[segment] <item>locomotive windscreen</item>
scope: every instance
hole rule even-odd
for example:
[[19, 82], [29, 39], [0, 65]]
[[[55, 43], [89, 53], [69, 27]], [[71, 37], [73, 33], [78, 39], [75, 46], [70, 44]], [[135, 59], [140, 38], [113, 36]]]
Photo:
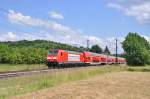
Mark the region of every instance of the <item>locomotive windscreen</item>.
[[57, 56], [58, 52], [58, 50], [49, 50], [48, 53], [48, 55]]

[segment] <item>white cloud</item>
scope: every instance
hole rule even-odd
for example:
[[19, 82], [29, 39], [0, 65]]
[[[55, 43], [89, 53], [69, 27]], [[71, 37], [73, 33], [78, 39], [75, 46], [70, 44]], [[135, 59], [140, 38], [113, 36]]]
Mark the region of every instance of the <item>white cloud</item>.
[[46, 23], [43, 21], [38, 19], [34, 19], [30, 17], [32, 16], [25, 16], [21, 13], [18, 13], [12, 10], [9, 10], [8, 17], [9, 21], [12, 23], [23, 25], [32, 26], [38, 26], [43, 25]]
[[16, 40], [17, 38], [16, 34], [12, 33], [13, 32], [8, 32], [7, 37], [11, 40]]
[[136, 20], [137, 20], [141, 23], [150, 23], [150, 2], [146, 2], [148, 3], [144, 3], [139, 5], [134, 5], [132, 6], [128, 9], [126, 9], [126, 15], [131, 16], [136, 18]]
[[[5, 40], [9, 40], [8, 37], [11, 37], [11, 40], [21, 40], [25, 39], [28, 40], [32, 40], [41, 39], [54, 41], [58, 42], [65, 43], [72, 45], [75, 45], [82, 46], [86, 47], [87, 39], [91, 40], [90, 41], [90, 46], [95, 45], [93, 44], [97, 44], [99, 45], [104, 49], [107, 44], [109, 48], [110, 47], [111, 52], [114, 53], [115, 49], [115, 45], [114, 40], [116, 38], [102, 38], [95, 36], [91, 36], [93, 35], [88, 36], [84, 33], [83, 32], [82, 30], [78, 29], [75, 30], [68, 26], [66, 26], [56, 22], [50, 22], [42, 19], [34, 18], [30, 16], [23, 15], [22, 13], [16, 12], [12, 10], [9, 10], [8, 16], [8, 20], [13, 24], [17, 24], [21, 26], [23, 25], [31, 27], [43, 27], [39, 29], [41, 29], [42, 30], [35, 33], [7, 33], [7, 35], [3, 36], [6, 39]], [[119, 48], [121, 49], [120, 53], [122, 51], [121, 44], [119, 44]], [[0, 40], [4, 40], [4, 39], [0, 38]], [[51, 30], [51, 32], [48, 31]], [[17, 34], [16, 36], [14, 35]]]
[[[53, 34], [54, 35], [55, 39], [59, 38], [59, 41], [64, 41], [62, 40], [67, 41], [63, 39], [71, 39], [68, 41], [73, 42], [72, 39], [76, 39], [78, 43], [79, 41], [80, 43], [81, 38], [83, 38], [83, 36], [80, 29], [80, 32], [79, 29], [75, 30], [71, 28], [68, 26], [66, 26], [56, 22], [49, 22], [49, 21], [36, 18], [34, 18], [30, 16], [23, 15], [22, 13], [16, 12], [12, 10], [9, 10], [8, 16], [8, 20], [13, 24], [23, 25], [31, 27], [42, 27], [42, 30], [44, 30], [44, 33], [41, 34], [44, 35], [48, 35], [48, 33], [51, 35], [53, 35], [50, 33], [46, 31], [52, 30], [51, 31]], [[45, 32], [47, 34], [44, 34]], [[55, 37], [56, 36], [57, 34], [57, 37]], [[50, 30], [47, 30], [48, 29]]]
[[128, 0], [127, 1], [121, 2], [116, 2], [116, 1], [112, 3], [108, 3], [108, 7], [115, 8], [113, 9], [121, 10], [126, 16], [130, 16], [135, 18], [139, 23], [145, 24], [149, 24], [150, 22], [150, 1], [146, 0], [132, 0], [132, 2]]
[[21, 13], [16, 12], [12, 10], [9, 10], [8, 17], [8, 19], [11, 23], [16, 24], [28, 26], [37, 27], [41, 27], [53, 30], [53, 31], [66, 34], [67, 33], [76, 33], [76, 31], [67, 26], [65, 26], [61, 24], [54, 22], [49, 22], [45, 20], [34, 18], [33, 17], [24, 15]]
[[64, 19], [64, 16], [61, 14], [57, 12], [53, 11], [52, 11], [48, 13], [50, 17], [50, 18], [55, 19]]
[[0, 33], [1, 37], [0, 35], [0, 41], [14, 41], [18, 40], [18, 38], [16, 34], [12, 32], [8, 32], [6, 33], [2, 33], [4, 34]]

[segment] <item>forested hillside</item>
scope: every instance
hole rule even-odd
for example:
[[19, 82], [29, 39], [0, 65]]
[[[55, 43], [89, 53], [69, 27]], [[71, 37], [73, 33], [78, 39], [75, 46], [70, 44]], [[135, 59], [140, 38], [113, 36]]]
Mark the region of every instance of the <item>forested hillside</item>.
[[54, 41], [37, 40], [33, 41], [21, 40], [23, 41], [7, 42], [0, 42], [0, 63], [18, 64], [38, 64], [43, 63], [45, 62], [46, 54], [47, 56], [47, 51], [50, 49], [62, 49], [67, 50], [78, 51], [81, 49], [79, 48], [65, 44], [53, 42]]
[[62, 49], [74, 50], [76, 50], [74, 51], [79, 50], [79, 48], [69, 45], [55, 42], [51, 41], [41, 40], [36, 40], [32, 41], [22, 40], [23, 41], [10, 42], [12, 41], [4, 42], [0, 42], [1, 46], [3, 43], [3, 45], [7, 45], [11, 47], [15, 47], [20, 48], [27, 47], [30, 48], [28, 47], [36, 48], [40, 48], [49, 49], [56, 48], [54, 49], [58, 48], [57, 49], [61, 48]]

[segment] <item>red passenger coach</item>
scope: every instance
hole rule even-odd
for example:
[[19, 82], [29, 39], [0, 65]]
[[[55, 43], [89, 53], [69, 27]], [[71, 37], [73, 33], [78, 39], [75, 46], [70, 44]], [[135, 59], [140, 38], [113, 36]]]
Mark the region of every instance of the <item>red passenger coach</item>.
[[100, 54], [101, 58], [101, 62], [103, 65], [107, 64], [107, 60], [108, 56], [103, 54]]
[[61, 50], [49, 50], [47, 57], [47, 65], [50, 66], [62, 65], [66, 64], [64, 65], [71, 64], [83, 64], [84, 62], [84, 57], [83, 53], [71, 51]]
[[85, 65], [86, 64], [91, 64], [93, 61], [91, 52], [83, 52], [84, 58]]
[[92, 64], [106, 64], [107, 62], [107, 56], [102, 54], [95, 53], [91, 52], [84, 52], [85, 62], [85, 63]]

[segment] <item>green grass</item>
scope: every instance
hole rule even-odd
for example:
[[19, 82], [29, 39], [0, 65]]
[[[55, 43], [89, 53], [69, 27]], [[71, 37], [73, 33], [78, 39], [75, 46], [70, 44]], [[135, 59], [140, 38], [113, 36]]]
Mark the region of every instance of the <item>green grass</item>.
[[49, 68], [44, 64], [30, 64], [32, 65], [26, 64], [20, 64], [16, 65], [8, 64], [0, 64], [0, 73], [3, 72], [14, 71], [27, 70], [41, 69]]
[[95, 68], [97, 67], [89, 68], [84, 68], [77, 70], [66, 71], [58, 72], [49, 73], [45, 74], [41, 74], [29, 76], [15, 78], [11, 78], [3, 80], [0, 80], [0, 99], [2, 99], [9, 98], [13, 96], [20, 95], [27, 93], [34, 92], [43, 89], [57, 86], [62, 84], [65, 83], [69, 82], [74, 81], [85, 79], [98, 75], [106, 73], [116, 72], [127, 71], [138, 71], [142, 72], [149, 71], [150, 69], [150, 67], [137, 67], [119, 66], [104, 66], [106, 67]]
[[38, 75], [15, 78], [11, 78], [6, 80], [0, 80], [0, 99], [2, 99], [9, 98], [9, 97], [23, 94], [35, 91], [42, 89], [56, 86], [67, 82], [79, 80], [85, 79], [90, 77], [105, 73], [114, 72], [124, 71], [126, 68], [127, 67], [113, 66], [111, 67], [106, 67], [96, 68], [84, 69], [69, 71], [62, 72], [56, 73], [42, 74]]
[[139, 72], [150, 72], [150, 66], [140, 66], [136, 67], [128, 67], [128, 71]]

